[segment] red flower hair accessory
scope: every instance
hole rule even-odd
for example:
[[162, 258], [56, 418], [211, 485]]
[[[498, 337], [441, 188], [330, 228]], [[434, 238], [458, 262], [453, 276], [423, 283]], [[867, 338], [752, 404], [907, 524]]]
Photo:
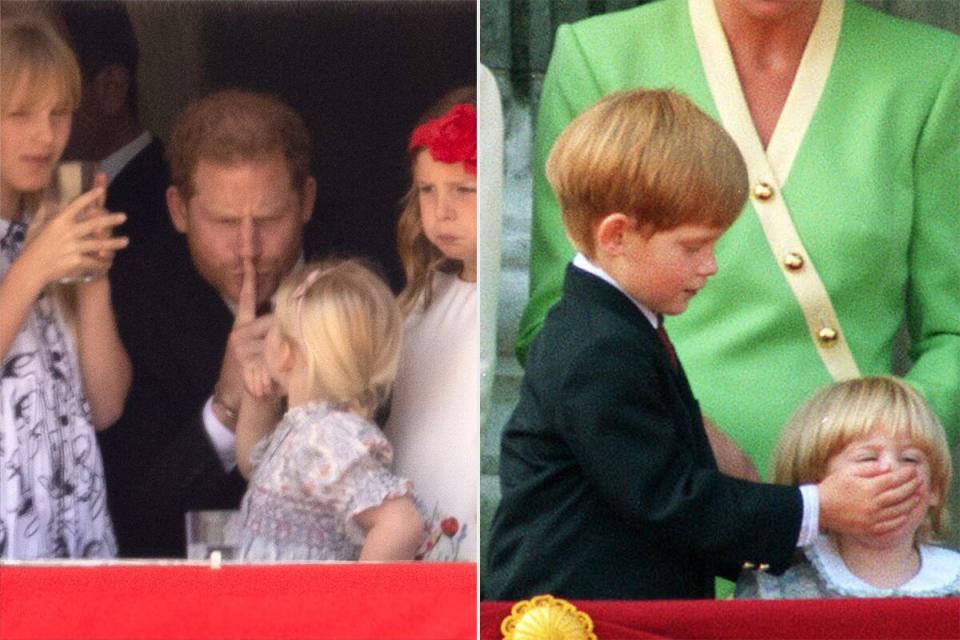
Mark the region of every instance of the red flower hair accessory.
[[463, 162], [468, 173], [476, 175], [477, 167], [476, 124], [477, 117], [476, 108], [470, 104], [456, 104], [444, 115], [424, 123], [415, 129], [411, 136], [407, 151], [412, 151], [418, 147], [426, 147], [435, 161], [451, 164]]

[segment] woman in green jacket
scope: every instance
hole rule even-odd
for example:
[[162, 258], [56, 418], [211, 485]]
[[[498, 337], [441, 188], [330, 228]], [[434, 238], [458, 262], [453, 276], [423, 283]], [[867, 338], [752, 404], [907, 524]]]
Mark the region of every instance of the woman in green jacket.
[[[747, 160], [752, 195], [744, 213], [717, 246], [719, 272], [683, 314], [667, 323], [702, 409], [763, 471], [782, 426], [795, 408], [815, 390], [839, 379], [890, 373], [895, 335], [905, 321], [910, 334], [912, 366], [906, 376], [931, 402], [955, 444], [960, 425], [960, 38], [934, 28], [900, 20], [844, 0], [772, 3], [755, 0], [666, 0], [560, 27], [545, 81], [537, 126], [530, 303], [523, 317], [519, 348], [521, 357], [559, 295], [563, 269], [574, 253], [564, 235], [558, 209], [543, 174], [543, 163], [557, 135], [573, 117], [608, 92], [638, 86], [675, 88], [725, 125]], [[737, 449], [714, 442], [721, 468], [736, 469]]]

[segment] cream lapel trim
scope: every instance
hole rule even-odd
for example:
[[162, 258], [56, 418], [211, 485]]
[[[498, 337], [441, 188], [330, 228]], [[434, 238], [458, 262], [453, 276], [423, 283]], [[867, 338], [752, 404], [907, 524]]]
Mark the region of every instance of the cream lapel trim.
[[709, 0], [688, 0], [690, 18], [708, 84], [722, 121], [739, 146], [751, 171], [764, 164], [781, 185], [785, 183], [793, 163], [822, 95], [835, 55], [843, 17], [843, 0], [823, 0], [820, 13], [807, 44], [790, 91], [772, 135], [768, 148], [764, 150], [752, 120], [729, 47], [713, 1]]
[[823, 0], [818, 18], [807, 44], [790, 91], [767, 148], [767, 155], [772, 169], [780, 184], [784, 184], [820, 100], [834, 60], [843, 16], [843, 0]]
[[799, 237], [781, 190], [820, 98], [835, 54], [843, 12], [842, 0], [824, 0], [792, 87], [771, 139], [769, 153], [764, 150], [751, 118], [724, 32], [712, 0], [688, 0], [691, 23], [707, 82], [722, 122], [742, 153], [748, 169], [753, 206], [772, 252], [801, 308], [814, 346], [833, 379], [840, 380], [859, 377], [860, 373], [834, 310], [828, 293]]

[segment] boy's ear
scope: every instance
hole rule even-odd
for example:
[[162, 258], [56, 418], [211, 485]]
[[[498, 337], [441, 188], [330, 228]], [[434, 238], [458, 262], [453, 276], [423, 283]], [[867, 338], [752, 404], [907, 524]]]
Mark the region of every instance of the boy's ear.
[[620, 256], [623, 252], [625, 234], [635, 228], [632, 220], [622, 213], [611, 213], [602, 218], [596, 226], [596, 246], [597, 250], [609, 256]]
[[171, 221], [175, 229], [180, 233], [186, 234], [189, 227], [187, 207], [187, 203], [180, 193], [177, 187], [171, 186], [167, 188], [165, 195], [168, 211]]

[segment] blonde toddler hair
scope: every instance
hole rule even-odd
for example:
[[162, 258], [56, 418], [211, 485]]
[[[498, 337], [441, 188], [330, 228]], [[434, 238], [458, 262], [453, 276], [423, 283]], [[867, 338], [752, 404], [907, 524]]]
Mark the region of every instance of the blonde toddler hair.
[[275, 321], [282, 338], [290, 343], [305, 360], [309, 385], [316, 397], [370, 418], [388, 396], [398, 365], [402, 324], [402, 316], [392, 293], [380, 277], [356, 260], [329, 260], [308, 264], [288, 277], [280, 286], [274, 300]]
[[594, 227], [604, 217], [612, 213], [622, 213], [635, 221], [646, 233], [668, 230], [684, 224], [702, 224], [724, 228], [733, 223], [743, 207], [747, 193], [747, 171], [743, 160], [734, 142], [721, 126], [680, 94], [667, 90], [636, 89], [609, 94], [574, 119], [555, 141], [546, 163], [546, 176], [555, 193], [561, 209], [563, 222], [573, 244], [588, 257], [594, 257]]
[[930, 468], [931, 488], [940, 498], [939, 504], [931, 507], [927, 519], [918, 532], [918, 540], [923, 541], [943, 535], [947, 519], [945, 501], [951, 475], [951, 461], [944, 431], [937, 417], [919, 393], [903, 380], [889, 376], [875, 376], [841, 382], [821, 390], [799, 408], [782, 433], [774, 453], [775, 483], [794, 485], [821, 481], [825, 477], [829, 460], [840, 452], [852, 441], [878, 431], [897, 437], [906, 437], [926, 455]]

